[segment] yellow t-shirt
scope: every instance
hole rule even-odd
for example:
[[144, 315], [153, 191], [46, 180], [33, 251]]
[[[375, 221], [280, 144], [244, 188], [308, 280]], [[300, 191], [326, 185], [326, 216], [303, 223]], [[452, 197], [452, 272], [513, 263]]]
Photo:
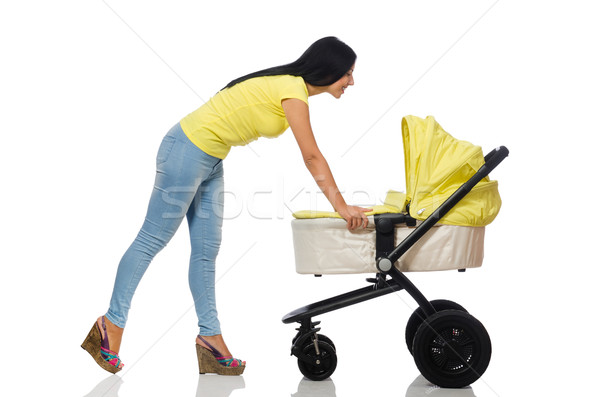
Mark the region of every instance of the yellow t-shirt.
[[202, 106], [182, 119], [180, 123], [183, 131], [193, 143], [209, 155], [223, 159], [227, 156], [232, 146], [242, 146], [261, 137], [274, 138], [282, 134], [289, 126], [281, 103], [282, 99], [295, 98], [300, 99], [308, 104], [308, 91], [303, 78], [289, 75], [278, 75], [252, 78], [239, 83], [232, 87], [219, 92]]

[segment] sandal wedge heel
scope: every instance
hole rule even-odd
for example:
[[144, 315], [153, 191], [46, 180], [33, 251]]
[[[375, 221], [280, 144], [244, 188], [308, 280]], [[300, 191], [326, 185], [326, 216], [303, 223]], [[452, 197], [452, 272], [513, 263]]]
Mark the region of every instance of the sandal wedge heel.
[[[200, 337], [202, 340], [210, 349], [204, 347], [196, 344], [196, 349], [198, 361], [199, 371], [200, 374], [213, 373], [220, 375], [232, 376], [241, 375], [245, 369], [245, 362], [229, 357], [223, 357], [221, 353]], [[236, 362], [236, 367], [231, 365]]]
[[[120, 366], [121, 362], [117, 354], [104, 347], [103, 344], [108, 345], [107, 341], [103, 341], [101, 332], [96, 321], [92, 327], [81, 346], [81, 347], [88, 352], [100, 367], [109, 372], [114, 374], [118, 372], [123, 368], [118, 366]], [[105, 326], [103, 317], [103, 326]], [[112, 360], [115, 364], [111, 363]]]

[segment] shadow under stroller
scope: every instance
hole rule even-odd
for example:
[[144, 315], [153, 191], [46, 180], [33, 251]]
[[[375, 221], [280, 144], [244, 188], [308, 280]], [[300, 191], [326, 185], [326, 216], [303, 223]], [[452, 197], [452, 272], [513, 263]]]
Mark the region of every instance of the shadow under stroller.
[[488, 174], [508, 156], [508, 148], [500, 146], [484, 157], [480, 147], [453, 138], [430, 116], [425, 119], [407, 115], [402, 122], [407, 194], [390, 191], [383, 205], [374, 206], [366, 229], [347, 231], [344, 220], [336, 213], [302, 211], [294, 214], [292, 225], [297, 273], [305, 274], [375, 273], [375, 277], [367, 279], [369, 286], [302, 307], [285, 315], [281, 321], [287, 324], [296, 322], [300, 324], [292, 343], [291, 354], [297, 357], [300, 371], [310, 380], [323, 380], [332, 375], [337, 365], [336, 349], [332, 340], [319, 332], [320, 321], [313, 322], [313, 317], [404, 289], [420, 305], [409, 318], [405, 334], [406, 343], [418, 369], [427, 380], [441, 387], [457, 388], [467, 386], [479, 379], [487, 368], [491, 357], [491, 341], [485, 327], [459, 304], [448, 300], [428, 300], [403, 273], [411, 271], [463, 270], [482, 265], [484, 227], [493, 221], [501, 206], [497, 183], [488, 179]]

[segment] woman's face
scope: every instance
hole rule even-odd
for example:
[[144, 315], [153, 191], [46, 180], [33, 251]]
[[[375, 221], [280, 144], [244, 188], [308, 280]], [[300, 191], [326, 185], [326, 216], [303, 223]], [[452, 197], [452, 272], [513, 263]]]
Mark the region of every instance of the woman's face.
[[339, 80], [332, 84], [328, 86], [327, 91], [334, 97], [339, 99], [345, 90], [349, 86], [354, 85], [353, 73], [355, 65], [352, 65], [351, 69], [343, 76]]

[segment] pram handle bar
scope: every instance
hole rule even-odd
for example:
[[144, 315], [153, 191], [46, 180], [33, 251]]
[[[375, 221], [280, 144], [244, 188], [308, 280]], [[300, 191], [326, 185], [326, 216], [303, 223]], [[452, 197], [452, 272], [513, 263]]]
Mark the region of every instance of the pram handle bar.
[[509, 152], [505, 146], [501, 146], [488, 153], [485, 157], [485, 162], [475, 174], [466, 182], [462, 185], [409, 235], [395, 248], [386, 256], [378, 259], [377, 266], [380, 271], [387, 272], [391, 269], [393, 264], [405, 253], [429, 230], [444, 216], [484, 178], [499, 164], [508, 156]]

